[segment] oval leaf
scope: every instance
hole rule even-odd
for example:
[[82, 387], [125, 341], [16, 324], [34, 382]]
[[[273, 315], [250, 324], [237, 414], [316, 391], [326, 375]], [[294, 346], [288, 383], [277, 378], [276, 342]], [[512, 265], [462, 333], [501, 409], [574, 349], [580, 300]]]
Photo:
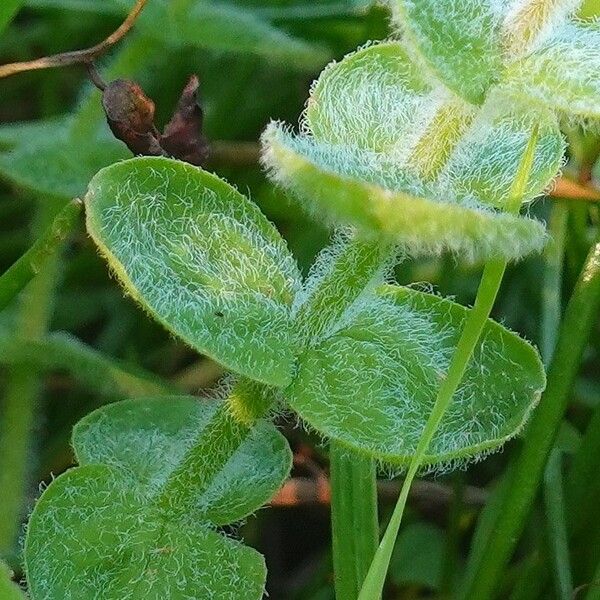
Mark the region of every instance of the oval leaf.
[[513, 93], [569, 115], [573, 115], [582, 119], [600, 119], [600, 21], [593, 21], [589, 23], [567, 23], [561, 27], [535, 51], [526, 57], [513, 63], [507, 67], [503, 85]]
[[144, 502], [128, 476], [113, 467], [102, 465], [88, 465], [71, 470], [57, 478], [42, 495], [31, 516], [25, 546], [25, 566], [32, 600], [73, 600], [83, 598], [101, 598], [105, 600], [121, 600], [128, 597], [161, 600], [168, 598], [203, 598], [214, 597], [235, 600], [260, 599], [263, 593], [266, 571], [263, 558], [255, 551], [217, 533], [206, 526], [191, 519], [184, 524], [166, 521], [158, 511]]
[[426, 120], [427, 98], [432, 89], [421, 78], [418, 70], [399, 43], [387, 42], [365, 48], [346, 56], [341, 62], [332, 64], [324, 70], [312, 88], [305, 115], [306, 126], [317, 140], [333, 144], [348, 144], [361, 149], [398, 154], [410, 147], [410, 139], [419, 131], [418, 122]]
[[377, 235], [402, 246], [413, 255], [439, 254], [448, 250], [459, 253], [467, 259], [498, 257], [515, 259], [542, 248], [545, 241], [544, 226], [537, 221], [492, 210], [470, 198], [462, 201], [440, 189], [420, 183], [384, 158], [364, 153], [349, 152], [347, 148], [317, 144], [307, 137], [295, 138], [272, 124], [262, 137], [265, 148], [264, 162], [271, 170], [271, 175], [277, 182], [293, 191], [318, 218], [328, 217], [331, 222], [354, 225], [368, 235]]
[[496, 3], [489, 0], [478, 1], [470, 0], [394, 0], [394, 15], [403, 32], [403, 38], [409, 49], [413, 51], [416, 60], [424, 65], [426, 72], [472, 104], [482, 104], [488, 89], [496, 80], [502, 68], [502, 42], [501, 35], [502, 15]]
[[[89, 414], [74, 427], [73, 444], [78, 461], [82, 465], [96, 463], [106, 464], [126, 473], [141, 494], [151, 497], [163, 486], [212, 418], [220, 404], [216, 401], [205, 401], [190, 397], [162, 397], [124, 401], [105, 406]], [[197, 500], [195, 518], [216, 525], [225, 525], [239, 520], [254, 512], [272, 498], [289, 474], [291, 463], [291, 454], [288, 443], [271, 423], [266, 421], [257, 423], [249, 435]]]
[[[298, 374], [287, 391], [289, 403], [307, 423], [324, 435], [381, 460], [398, 465], [407, 465], [412, 457], [434, 403], [436, 394], [461, 333], [468, 310], [450, 301], [405, 288], [386, 286], [370, 302], [365, 302], [342, 324], [337, 332], [306, 351], [299, 364]], [[489, 320], [451, 406], [445, 416], [422, 464], [433, 467], [453, 461], [465, 461], [498, 448], [521, 429], [545, 385], [544, 371], [536, 350], [521, 338]]]
[[281, 386], [290, 381], [294, 357], [290, 309], [300, 281], [298, 269], [282, 238], [254, 204], [218, 177], [186, 164], [163, 158], [138, 158], [119, 163], [100, 171], [91, 182], [86, 199], [88, 230], [129, 294], [169, 329], [199, 351], [205, 353], [232, 370], [269, 384]]
[[561, 167], [565, 148], [565, 143], [560, 131], [556, 115], [544, 109], [535, 110], [513, 99], [501, 98], [493, 93], [469, 129], [461, 138], [440, 175], [439, 188], [447, 190], [447, 194], [459, 198], [473, 198], [478, 202], [498, 208], [505, 208], [510, 199], [512, 186], [533, 131], [537, 127], [535, 154], [524, 196], [522, 202], [530, 201], [546, 189]]

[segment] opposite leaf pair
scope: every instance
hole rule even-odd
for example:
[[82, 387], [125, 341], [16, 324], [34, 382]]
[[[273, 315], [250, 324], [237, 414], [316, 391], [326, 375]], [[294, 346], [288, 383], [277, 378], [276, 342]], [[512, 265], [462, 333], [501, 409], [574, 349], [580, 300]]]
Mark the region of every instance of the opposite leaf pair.
[[30, 595], [35, 600], [63, 600], [85, 598], [102, 598], [107, 600], [147, 598], [224, 598], [239, 600], [262, 597], [266, 572], [263, 558], [255, 551], [219, 533], [216, 528], [242, 519], [269, 500], [288, 475], [291, 463], [291, 453], [284, 437], [269, 422], [258, 422], [247, 434], [228, 459], [200, 483], [184, 490], [193, 500], [187, 511], [178, 511], [161, 501], [165, 491], [172, 491], [173, 483], [191, 448], [200, 440], [210, 436], [213, 428], [232, 417], [223, 413], [222, 403], [188, 397], [162, 397], [154, 399], [125, 401], [104, 407], [85, 417], [75, 428], [72, 441], [79, 466], [58, 477], [41, 496], [30, 519], [25, 547], [25, 563]]
[[[319, 259], [304, 285], [295, 262], [278, 233], [253, 203], [215, 176], [179, 162], [160, 158], [139, 158], [117, 164], [100, 172], [92, 181], [86, 198], [88, 230], [129, 294], [166, 327], [199, 351], [240, 375], [282, 389], [284, 399], [316, 430], [383, 461], [405, 465], [411, 457], [468, 310], [446, 300], [405, 288], [380, 285], [395, 252], [383, 245], [342, 238]], [[543, 371], [535, 349], [498, 325], [489, 322], [478, 351], [428, 462], [437, 463], [467, 457], [502, 443], [518, 430], [544, 385]]]
[[509, 193], [517, 167], [534, 128], [539, 139], [525, 197], [517, 199], [517, 206], [539, 194], [555, 176], [561, 164], [564, 148], [556, 117], [549, 110], [531, 110], [521, 102], [496, 94], [480, 109], [467, 104], [440, 88], [429, 84], [398, 41], [366, 47], [327, 68], [312, 89], [299, 137], [272, 123], [263, 136], [265, 148], [264, 161], [274, 179], [300, 196], [313, 214], [327, 215], [332, 222], [351, 223], [368, 236], [395, 242], [411, 255], [436, 254], [449, 250], [467, 259], [498, 257], [514, 259], [542, 248], [545, 238], [543, 225], [533, 220], [507, 213]]

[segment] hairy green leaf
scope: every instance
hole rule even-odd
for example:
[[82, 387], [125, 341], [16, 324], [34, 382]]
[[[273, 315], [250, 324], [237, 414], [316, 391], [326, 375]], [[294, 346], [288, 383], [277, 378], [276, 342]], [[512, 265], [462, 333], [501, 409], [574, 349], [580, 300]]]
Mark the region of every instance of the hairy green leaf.
[[427, 119], [427, 103], [431, 88], [422, 79], [417, 67], [410, 60], [401, 45], [396, 42], [387, 42], [364, 48], [347, 56], [340, 63], [333, 63], [323, 71], [313, 86], [305, 114], [305, 126], [317, 140], [336, 145], [352, 145], [361, 149], [393, 154], [397, 157], [411, 147], [410, 140], [419, 132], [419, 124]]
[[438, 254], [446, 250], [458, 252], [467, 259], [499, 256], [514, 259], [542, 248], [545, 241], [544, 226], [537, 221], [496, 211], [472, 198], [454, 198], [443, 186], [437, 187], [420, 182], [396, 167], [394, 161], [384, 156], [358, 152], [349, 148], [315, 143], [309, 137], [294, 137], [272, 124], [263, 135], [263, 142], [266, 148], [264, 160], [275, 180], [292, 191], [303, 200], [308, 211], [322, 220], [325, 215], [331, 222], [352, 224], [370, 235], [377, 235], [402, 246], [413, 255]]
[[472, 104], [482, 104], [488, 89], [497, 80], [502, 68], [501, 13], [497, 4], [489, 0], [393, 0], [394, 16], [401, 28], [405, 42], [418, 64], [422, 65], [428, 74]]
[[[398, 465], [407, 465], [414, 452], [464, 324], [468, 310], [450, 301], [405, 288], [386, 286], [375, 296], [357, 305], [339, 325], [338, 330], [306, 351], [299, 361], [297, 376], [287, 391], [288, 402], [308, 424], [324, 435], [381, 460]], [[536, 350], [526, 342], [494, 322], [489, 321], [452, 404], [445, 416], [422, 464], [431, 468], [455, 461], [466, 461], [498, 448], [521, 429], [545, 385], [544, 371]]]
[[581, 119], [600, 119], [600, 21], [593, 21], [588, 23], [567, 22], [560, 27], [533, 52], [527, 56], [510, 64], [506, 68], [503, 84], [511, 93], [517, 94], [568, 115], [572, 115]]
[[292, 374], [294, 355], [291, 306], [300, 284], [300, 276], [295, 262], [281, 237], [253, 203], [216, 176], [186, 164], [163, 158], [139, 158], [118, 163], [99, 172], [91, 182], [86, 199], [88, 230], [129, 294], [169, 329], [199, 351], [207, 354], [230, 369], [265, 383], [281, 386], [289, 382]]
[[262, 557], [253, 550], [216, 532], [214, 527], [231, 523], [248, 515], [270, 499], [288, 475], [291, 464], [291, 452], [285, 439], [270, 422], [259, 421], [222, 467], [210, 475], [201, 488], [187, 489], [185, 495], [196, 497], [189, 513], [165, 511], [159, 500], [173, 475], [186, 459], [189, 450], [210, 435], [210, 426], [223, 403], [190, 397], [162, 397], [124, 401], [103, 407], [84, 418], [74, 429], [73, 444], [80, 466], [67, 472], [52, 483], [37, 503], [29, 524], [25, 548], [25, 562], [30, 591], [34, 600], [46, 600], [97, 597], [110, 600], [143, 596], [156, 599], [217, 597], [242, 600], [262, 597], [266, 572]]
[[543, 226], [532, 220], [499, 212], [510, 200], [510, 191], [518, 164], [535, 127], [538, 131], [535, 159], [523, 203], [533, 198], [546, 188], [560, 167], [565, 146], [554, 113], [543, 108], [534, 111], [525, 103], [498, 93], [491, 94], [483, 108], [476, 109], [438, 89], [428, 88], [398, 42], [389, 42], [363, 48], [327, 68], [313, 87], [301, 128], [302, 134], [296, 137], [274, 124], [264, 132], [264, 161], [274, 179], [297, 194], [318, 218], [325, 216], [334, 223], [351, 224], [366, 232], [400, 244], [412, 255], [438, 253], [447, 250], [463, 253], [467, 259], [498, 256], [517, 258], [544, 246]]
[[[126, 473], [139, 492], [151, 496], [160, 489], [183, 459], [185, 454], [213, 417], [220, 403], [189, 397], [163, 397], [152, 399], [128, 400], [103, 407], [88, 415], [76, 425], [73, 434], [73, 445], [80, 465], [99, 463], [108, 465]], [[288, 475], [291, 464], [291, 454], [286, 440], [270, 422], [260, 421], [218, 475], [203, 492], [196, 505], [196, 518], [219, 526], [237, 521], [255, 511], [271, 498]]]
[[479, 202], [499, 208], [505, 208], [510, 199], [510, 191], [519, 165], [531, 136], [533, 129], [537, 126], [537, 138], [534, 161], [531, 168], [525, 194], [520, 202], [527, 202], [538, 196], [550, 183], [561, 167], [565, 146], [555, 115], [544, 108], [535, 111], [513, 98], [504, 98], [496, 94], [491, 94], [484, 107], [459, 141], [439, 177], [441, 189], [447, 189], [447, 194], [460, 198], [474, 198]]
[[156, 508], [152, 507], [132, 484], [131, 477], [114, 467], [103, 465], [88, 465], [68, 471], [55, 480], [40, 498], [30, 519], [25, 547], [25, 565], [32, 600], [74, 600], [84, 598], [100, 598], [104, 600], [186, 598], [202, 598], [215, 597], [234, 600], [258, 599], [262, 597], [266, 571], [262, 557], [255, 551], [219, 534], [193, 519], [184, 524], [165, 520]]

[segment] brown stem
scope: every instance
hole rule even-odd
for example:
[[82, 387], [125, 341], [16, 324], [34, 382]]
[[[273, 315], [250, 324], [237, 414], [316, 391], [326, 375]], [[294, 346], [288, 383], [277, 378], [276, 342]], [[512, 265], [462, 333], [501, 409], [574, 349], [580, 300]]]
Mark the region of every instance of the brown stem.
[[7, 77], [22, 72], [42, 69], [62, 67], [71, 65], [80, 64], [89, 65], [100, 56], [105, 53], [116, 44], [128, 33], [147, 2], [147, 0], [136, 0], [136, 3], [119, 28], [100, 43], [87, 49], [80, 50], [62, 53], [41, 58], [30, 61], [12, 63], [0, 66], [0, 78]]

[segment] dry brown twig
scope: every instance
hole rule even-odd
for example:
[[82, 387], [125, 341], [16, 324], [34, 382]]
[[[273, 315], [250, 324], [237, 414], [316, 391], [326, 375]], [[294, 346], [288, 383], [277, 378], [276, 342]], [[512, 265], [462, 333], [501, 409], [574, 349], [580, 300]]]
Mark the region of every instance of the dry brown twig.
[[92, 65], [96, 59], [105, 53], [122, 39], [131, 29], [148, 0], [136, 0], [135, 4], [121, 25], [103, 41], [96, 45], [86, 49], [67, 52], [53, 55], [29, 61], [6, 64], [0, 66], [0, 78], [11, 76], [23, 72], [42, 69], [55, 68], [78, 64], [87, 66], [92, 81], [98, 88], [103, 89], [104, 84]]

